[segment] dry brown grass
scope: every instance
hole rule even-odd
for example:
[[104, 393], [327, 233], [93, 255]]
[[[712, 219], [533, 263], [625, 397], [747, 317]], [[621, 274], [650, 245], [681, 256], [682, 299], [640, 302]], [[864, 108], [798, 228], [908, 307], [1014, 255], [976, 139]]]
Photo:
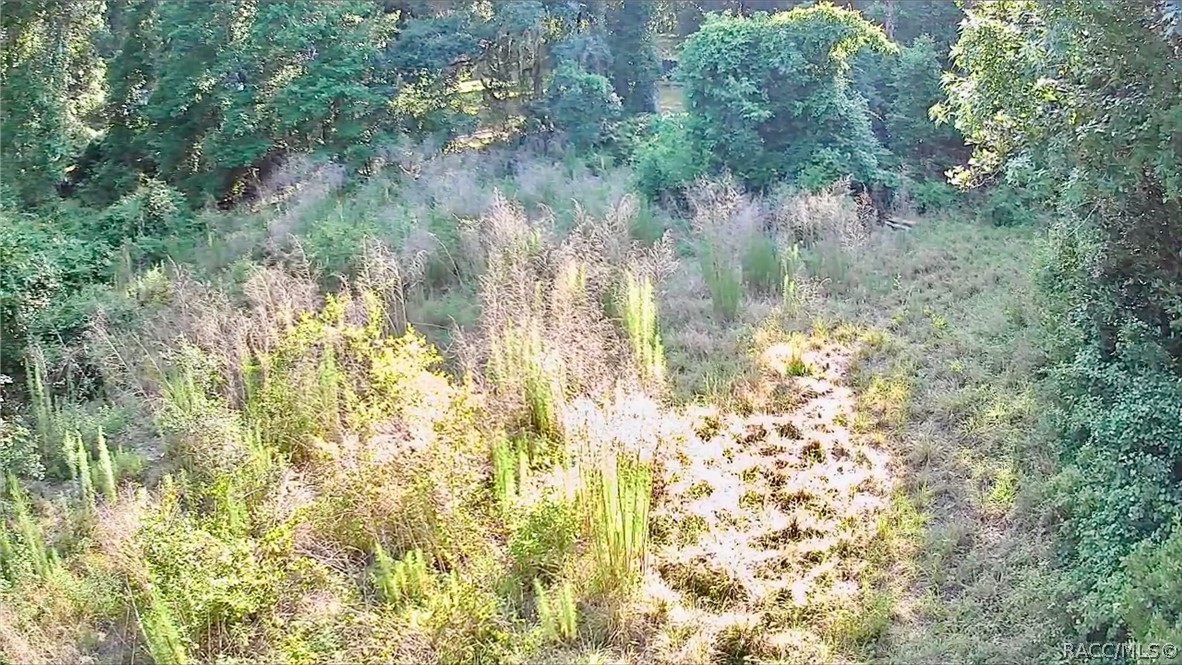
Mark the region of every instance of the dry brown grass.
[[267, 237], [266, 242], [271, 251], [282, 251], [290, 241], [290, 237], [302, 217], [340, 191], [347, 178], [346, 169], [340, 164], [320, 162], [306, 156], [298, 156], [290, 159], [268, 176], [265, 182], [261, 183], [256, 198], [256, 205], [273, 209], [273, 214], [268, 217], [266, 224]]
[[870, 229], [856, 202], [850, 194], [848, 182], [840, 181], [819, 192], [813, 193], [784, 188], [774, 191], [766, 201], [770, 226], [783, 248], [798, 243], [806, 246], [825, 241], [835, 242], [844, 247], [853, 248], [865, 242], [868, 238]]
[[[484, 387], [510, 412], [522, 410], [527, 390], [521, 372], [541, 371], [554, 386], [555, 413], [559, 412], [568, 396], [603, 394], [619, 383], [636, 382], [636, 374], [619, 326], [608, 317], [603, 305], [615, 299], [624, 269], [660, 280], [673, 266], [671, 245], [666, 240], [649, 249], [641, 249], [628, 237], [628, 225], [636, 211], [636, 200], [626, 196], [599, 218], [579, 209], [575, 227], [560, 241], [556, 236], [553, 218], [547, 213], [531, 217], [524, 208], [499, 195], [480, 223], [479, 248], [487, 267], [481, 279], [481, 329], [468, 334], [464, 353], [471, 375], [488, 379], [490, 362], [498, 365], [500, 375]], [[506, 345], [523, 343], [531, 348], [521, 351], [532, 358], [505, 358]], [[503, 367], [504, 363], [519, 364], [523, 362], [536, 365], [536, 369]]]

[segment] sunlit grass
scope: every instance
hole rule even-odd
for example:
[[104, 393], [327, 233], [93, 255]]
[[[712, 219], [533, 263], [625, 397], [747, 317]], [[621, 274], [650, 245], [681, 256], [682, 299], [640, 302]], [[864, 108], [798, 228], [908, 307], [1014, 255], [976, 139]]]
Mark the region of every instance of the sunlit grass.
[[[1022, 567], [972, 537], [980, 532], [1036, 559], [1036, 547], [1009, 540], [1031, 482], [1018, 459], [1037, 412], [1030, 371], [1037, 356], [1023, 330], [1037, 316], [1020, 295], [1022, 248], [1008, 235], [955, 222], [852, 242], [817, 234], [787, 247], [758, 234], [760, 207], [743, 197], [728, 226], [701, 228], [656, 208], [604, 220], [628, 183], [557, 160], [482, 180], [451, 164], [434, 183], [374, 179], [354, 193], [335, 193], [291, 217], [316, 266], [349, 272], [358, 263], [355, 238], [372, 233], [396, 243], [377, 263], [399, 265], [399, 288], [366, 295], [375, 273], [323, 309], [324, 279], [282, 281], [265, 289], [242, 278], [216, 307], [194, 296], [174, 312], [177, 337], [134, 339], [157, 365], [129, 380], [112, 370], [110, 386], [137, 386], [119, 397], [144, 411], [154, 431], [134, 451], [65, 420], [47, 390], [48, 372], [31, 377], [37, 421], [53, 457], [74, 467], [64, 503], [24, 499], [3, 530], [4, 562], [22, 560], [18, 594], [46, 591], [78, 599], [70, 619], [80, 624], [133, 609], [123, 635], [138, 657], [171, 663], [237, 657], [249, 648], [281, 661], [523, 662], [581, 656], [661, 662], [873, 661], [877, 658], [982, 654], [963, 642], [924, 642], [970, 620], [1020, 630], [995, 611], [959, 599], [976, 592], [1005, 610], [1021, 610], [1015, 597], [980, 580], [984, 571]], [[665, 231], [684, 252], [675, 266], [655, 257]], [[406, 332], [421, 324], [437, 327], [445, 364], [430, 344]], [[490, 212], [493, 180], [519, 202]], [[63, 570], [86, 592], [65, 593]], [[408, 169], [432, 169], [403, 154]], [[177, 479], [153, 484], [166, 467]]]

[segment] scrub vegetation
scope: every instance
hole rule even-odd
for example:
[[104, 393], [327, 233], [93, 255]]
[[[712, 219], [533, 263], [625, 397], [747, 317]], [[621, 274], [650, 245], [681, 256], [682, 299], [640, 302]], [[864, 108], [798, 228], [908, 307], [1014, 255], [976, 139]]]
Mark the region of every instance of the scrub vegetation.
[[1182, 8], [1174, 1], [1047, 2], [635, 0], [568, 2], [4, 0], [0, 36], [0, 663], [766, 663], [1065, 662], [1064, 644], [1132, 642], [1182, 645], [1182, 120]]

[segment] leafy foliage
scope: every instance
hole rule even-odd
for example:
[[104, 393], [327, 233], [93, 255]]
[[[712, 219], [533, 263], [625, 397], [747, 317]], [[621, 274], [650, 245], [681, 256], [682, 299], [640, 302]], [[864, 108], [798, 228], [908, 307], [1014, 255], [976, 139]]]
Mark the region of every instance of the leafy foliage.
[[[39, 320], [62, 308], [64, 298], [88, 284], [104, 280], [109, 273], [112, 248], [99, 237], [87, 237], [66, 232], [63, 227], [67, 221], [57, 216], [43, 216], [29, 213], [19, 214], [0, 210], [0, 356], [3, 360], [0, 371], [13, 375], [19, 369], [27, 338], [37, 332]], [[50, 329], [54, 335], [70, 339], [84, 328], [85, 316], [63, 316]]]
[[573, 65], [568, 64], [559, 68], [551, 80], [547, 94], [547, 110], [550, 122], [556, 130], [562, 132], [573, 145], [580, 148], [586, 148], [601, 142], [606, 135], [612, 122], [619, 118], [621, 111], [620, 99], [612, 90], [611, 84], [606, 77], [583, 70]]
[[633, 158], [638, 188], [649, 197], [658, 198], [675, 192], [706, 173], [709, 164], [707, 153], [698, 149], [691, 139], [687, 116], [683, 115], [657, 117], [652, 123], [651, 136], [636, 146]]
[[962, 73], [948, 80], [948, 111], [976, 149], [971, 163], [958, 175], [963, 183], [1032, 172], [1026, 181], [1049, 183], [1059, 207], [1042, 273], [1062, 398], [1060, 454], [1063, 466], [1056, 486], [1064, 515], [1064, 555], [1083, 594], [1072, 607], [1081, 633], [1117, 635], [1134, 623], [1142, 635], [1165, 629], [1121, 598], [1144, 596], [1163, 561], [1153, 552], [1168, 545], [1171, 526], [1182, 507], [1178, 470], [1182, 460], [1182, 417], [1175, 406], [1182, 400], [1182, 264], [1177, 253], [1182, 244], [1182, 148], [1177, 141], [1182, 113], [1178, 52], [1182, 45], [1158, 5], [1122, 1], [1102, 4], [1078, 3], [1008, 2], [975, 7], [952, 55]]
[[89, 0], [72, 0], [60, 2], [5, 2], [0, 41], [4, 55], [0, 61], [0, 86], [4, 91], [5, 112], [0, 123], [0, 160], [4, 165], [4, 187], [11, 187], [25, 204], [37, 204], [51, 198], [71, 165], [91, 136], [89, 117], [101, 100], [99, 57], [96, 37], [100, 28], [103, 3]]
[[749, 18], [713, 16], [684, 44], [678, 73], [685, 86], [689, 135], [696, 148], [709, 155], [712, 169], [730, 171], [751, 186], [762, 188], [786, 177], [809, 187], [821, 187], [846, 174], [865, 184], [879, 180], [878, 143], [873, 134], [865, 100], [851, 90], [848, 59], [862, 47], [888, 51], [894, 48], [879, 28], [866, 21], [856, 12], [824, 5], [771, 15], [757, 14]]

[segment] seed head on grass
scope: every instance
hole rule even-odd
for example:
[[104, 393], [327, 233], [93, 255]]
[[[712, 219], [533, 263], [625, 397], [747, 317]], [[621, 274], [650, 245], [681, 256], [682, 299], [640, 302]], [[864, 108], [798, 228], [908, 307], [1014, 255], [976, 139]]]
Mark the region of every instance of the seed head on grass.
[[625, 274], [623, 317], [633, 356], [642, 380], [649, 383], [659, 383], [664, 379], [665, 366], [664, 351], [658, 327], [657, 309], [652, 280], [649, 276], [638, 276], [630, 271]]

